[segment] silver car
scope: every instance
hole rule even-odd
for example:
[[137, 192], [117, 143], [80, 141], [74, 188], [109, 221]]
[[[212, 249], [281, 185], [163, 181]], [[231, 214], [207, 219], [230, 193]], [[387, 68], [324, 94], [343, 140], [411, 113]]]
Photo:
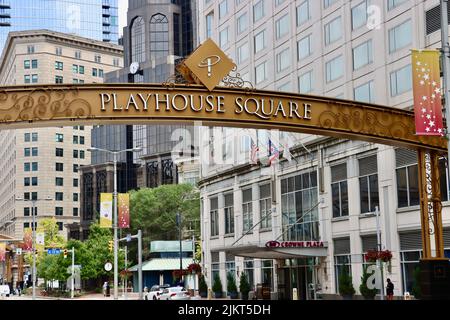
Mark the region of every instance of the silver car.
[[188, 292], [182, 287], [171, 287], [169, 288], [165, 288], [162, 293], [159, 297], [159, 300], [190, 300], [190, 296]]

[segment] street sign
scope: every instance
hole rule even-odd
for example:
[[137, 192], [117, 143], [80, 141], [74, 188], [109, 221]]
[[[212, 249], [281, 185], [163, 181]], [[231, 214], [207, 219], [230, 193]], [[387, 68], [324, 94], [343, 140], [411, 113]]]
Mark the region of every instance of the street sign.
[[109, 272], [110, 271], [111, 271], [113, 266], [112, 265], [110, 262], [107, 262], [106, 264], [105, 262], [104, 269]]
[[47, 254], [55, 254], [53, 255], [59, 254], [61, 253], [61, 249], [57, 248], [50, 248], [48, 249], [47, 250]]

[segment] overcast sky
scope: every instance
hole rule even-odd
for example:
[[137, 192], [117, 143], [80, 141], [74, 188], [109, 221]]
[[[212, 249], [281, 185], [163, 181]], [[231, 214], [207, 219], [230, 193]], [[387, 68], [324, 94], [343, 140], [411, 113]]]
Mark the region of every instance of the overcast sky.
[[118, 7], [119, 15], [119, 37], [122, 36], [123, 31], [123, 27], [127, 26], [126, 25], [127, 20], [127, 16], [128, 0], [119, 0], [119, 9]]

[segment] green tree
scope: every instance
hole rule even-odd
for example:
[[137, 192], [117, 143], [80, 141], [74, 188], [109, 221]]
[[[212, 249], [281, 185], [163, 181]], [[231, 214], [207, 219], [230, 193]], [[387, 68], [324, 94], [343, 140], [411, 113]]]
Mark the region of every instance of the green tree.
[[[131, 228], [131, 233], [136, 234], [137, 230], [141, 229], [143, 236], [143, 243], [147, 244], [151, 241], [156, 240], [178, 240], [179, 236], [178, 227], [176, 223], [176, 216], [179, 211], [182, 216], [182, 228], [186, 230], [191, 228], [195, 228], [195, 235], [198, 240], [200, 233], [199, 227], [200, 209], [199, 192], [191, 184], [179, 184], [177, 185], [165, 185], [155, 188], [145, 188], [131, 192], [130, 196]], [[136, 245], [134, 242], [130, 251], [130, 258], [133, 259], [136, 255]], [[144, 250], [144, 254], [148, 254], [148, 251]]]
[[360, 293], [367, 299], [374, 299], [378, 291], [376, 288], [372, 289], [369, 289], [367, 285], [368, 280], [371, 275], [367, 272], [367, 268], [365, 265], [363, 268], [363, 274], [361, 278], [361, 283], [359, 289], [360, 289]]

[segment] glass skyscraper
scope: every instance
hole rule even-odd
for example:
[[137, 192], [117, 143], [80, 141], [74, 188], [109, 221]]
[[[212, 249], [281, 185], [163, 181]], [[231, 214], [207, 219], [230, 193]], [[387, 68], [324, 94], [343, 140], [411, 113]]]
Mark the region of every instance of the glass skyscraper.
[[47, 29], [66, 33], [70, 33], [97, 40], [116, 43], [118, 42], [118, 0], [0, 0], [0, 50], [2, 50], [8, 35], [9, 31], [19, 31], [41, 29]]

